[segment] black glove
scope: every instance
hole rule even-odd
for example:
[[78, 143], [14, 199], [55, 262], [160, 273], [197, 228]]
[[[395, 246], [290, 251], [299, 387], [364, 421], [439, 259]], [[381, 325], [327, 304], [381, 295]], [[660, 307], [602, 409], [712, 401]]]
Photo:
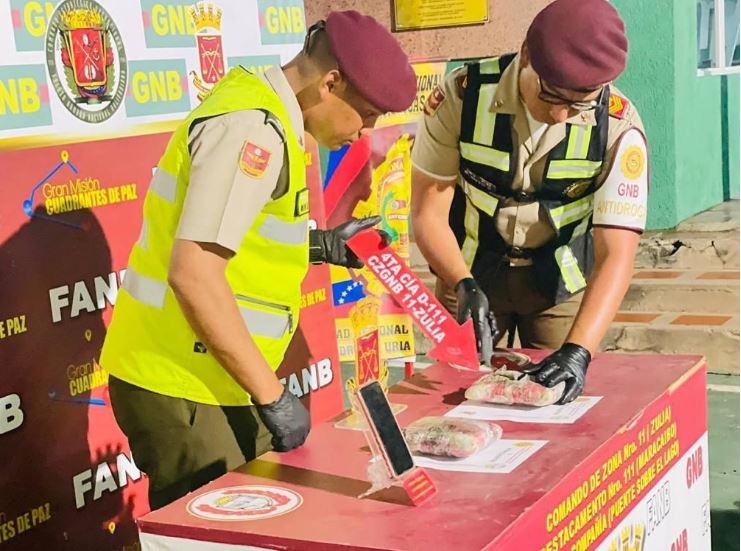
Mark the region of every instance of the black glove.
[[489, 303], [485, 294], [472, 277], [461, 279], [456, 285], [455, 289], [457, 296], [457, 320], [460, 325], [469, 318], [473, 320], [473, 325], [479, 358], [485, 365], [490, 365], [494, 342], [498, 338], [499, 334], [494, 316], [489, 310]]
[[[347, 247], [346, 242], [356, 234], [379, 223], [381, 219], [380, 215], [366, 218], [350, 220], [330, 230], [311, 230], [309, 234], [309, 244], [310, 248], [309, 259], [312, 264], [328, 263], [358, 269], [363, 267], [363, 263], [352, 250]], [[379, 230], [383, 237], [385, 244], [389, 244], [388, 234]]]
[[310, 414], [299, 400], [286, 387], [282, 395], [274, 402], [264, 405], [256, 405], [257, 411], [263, 422], [273, 435], [272, 444], [274, 451], [285, 452], [300, 446], [305, 442], [310, 430]]
[[571, 402], [583, 392], [587, 369], [591, 359], [591, 353], [581, 346], [573, 343], [565, 343], [560, 349], [547, 357], [541, 362], [526, 370], [532, 380], [547, 387], [551, 388], [564, 381], [565, 385], [564, 393], [557, 404], [565, 404]]

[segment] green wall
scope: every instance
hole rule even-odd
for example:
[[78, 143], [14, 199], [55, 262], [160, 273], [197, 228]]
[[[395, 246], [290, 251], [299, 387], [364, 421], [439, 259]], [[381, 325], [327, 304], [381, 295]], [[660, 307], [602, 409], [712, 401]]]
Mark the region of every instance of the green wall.
[[628, 68], [616, 84], [638, 108], [645, 126], [650, 148], [651, 188], [649, 198], [649, 229], [671, 228], [686, 218], [713, 206], [732, 196], [738, 197], [739, 181], [739, 74], [728, 76], [697, 76], [696, 0], [653, 0], [649, 3], [632, 0], [613, 0], [625, 22], [630, 43]]

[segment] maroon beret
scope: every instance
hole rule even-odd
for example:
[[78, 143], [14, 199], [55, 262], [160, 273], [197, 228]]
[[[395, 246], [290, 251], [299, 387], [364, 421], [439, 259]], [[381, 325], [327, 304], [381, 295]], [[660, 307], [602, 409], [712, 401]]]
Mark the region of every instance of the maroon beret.
[[527, 45], [532, 67], [544, 81], [555, 86], [571, 90], [587, 90], [596, 88], [617, 78], [626, 66], [628, 45], [623, 22], [615, 8], [605, 0], [555, 0], [536, 16], [527, 33]]
[[326, 30], [332, 51], [342, 72], [362, 96], [375, 107], [384, 112], [394, 112], [403, 111], [408, 108], [416, 97], [416, 77], [406, 55], [397, 41], [386, 28], [381, 25], [372, 17], [352, 11], [332, 11], [326, 19]]

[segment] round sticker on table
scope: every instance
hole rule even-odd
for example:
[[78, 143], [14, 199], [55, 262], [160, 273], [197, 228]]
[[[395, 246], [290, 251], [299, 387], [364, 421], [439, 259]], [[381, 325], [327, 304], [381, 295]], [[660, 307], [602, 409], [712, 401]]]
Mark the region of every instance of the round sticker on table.
[[187, 506], [187, 511], [197, 517], [210, 520], [225, 521], [239, 521], [260, 520], [279, 516], [290, 512], [298, 508], [303, 502], [302, 497], [296, 492], [283, 488], [268, 486], [255, 486], [232, 487], [216, 490], [199, 496], [191, 500]]

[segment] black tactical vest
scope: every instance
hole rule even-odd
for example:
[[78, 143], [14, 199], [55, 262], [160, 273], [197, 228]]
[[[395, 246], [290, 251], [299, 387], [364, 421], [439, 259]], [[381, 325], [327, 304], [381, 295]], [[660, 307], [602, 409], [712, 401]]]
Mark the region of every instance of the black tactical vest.
[[[456, 187], [449, 220], [465, 259], [475, 279], [486, 279], [506, 257], [532, 257], [540, 291], [558, 304], [585, 287], [594, 262], [592, 239], [592, 210], [597, 177], [601, 173], [607, 146], [609, 87], [605, 87], [595, 111], [597, 125], [566, 125], [566, 137], [551, 150], [546, 161], [541, 188], [536, 193], [524, 193], [511, 188], [517, 161], [513, 138], [512, 115], [489, 112], [494, 92], [503, 72], [515, 57], [514, 53], [503, 56], [468, 64], [462, 111], [460, 147], [461, 152], [459, 183]], [[507, 197], [522, 202], [539, 202], [541, 211], [545, 210], [556, 234], [553, 240], [541, 248], [528, 250], [509, 247], [498, 233], [495, 224], [499, 206]]]

